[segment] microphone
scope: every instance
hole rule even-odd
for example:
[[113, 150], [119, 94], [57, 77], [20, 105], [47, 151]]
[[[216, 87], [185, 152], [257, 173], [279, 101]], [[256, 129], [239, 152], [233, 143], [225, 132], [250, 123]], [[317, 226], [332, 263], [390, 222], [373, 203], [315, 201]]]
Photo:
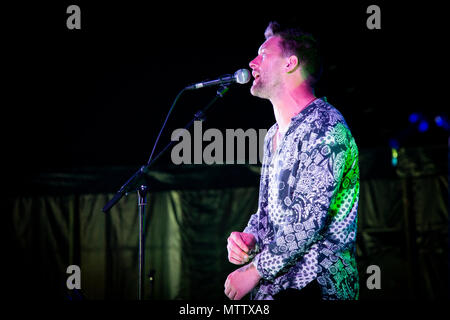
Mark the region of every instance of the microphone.
[[221, 85], [235, 83], [244, 84], [250, 81], [250, 72], [246, 69], [240, 69], [233, 74], [235, 75], [225, 75], [217, 79], [202, 82], [192, 85], [186, 87], [185, 89], [188, 90], [194, 90], [206, 87], [217, 85]]

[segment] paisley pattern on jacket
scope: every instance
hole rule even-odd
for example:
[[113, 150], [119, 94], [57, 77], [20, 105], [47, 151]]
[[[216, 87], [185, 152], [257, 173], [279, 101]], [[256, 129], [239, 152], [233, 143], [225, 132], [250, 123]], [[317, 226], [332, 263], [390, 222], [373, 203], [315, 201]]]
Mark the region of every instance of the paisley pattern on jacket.
[[273, 152], [273, 139], [279, 126], [275, 124], [269, 129], [264, 142], [264, 154], [261, 175], [258, 211], [252, 215], [244, 232], [252, 233], [258, 241], [253, 262], [262, 278], [258, 286], [252, 291], [252, 298], [258, 300], [269, 299], [282, 290], [289, 288], [301, 289], [316, 278], [322, 290], [322, 299], [328, 300], [341, 299], [358, 299], [359, 291], [359, 281], [355, 257], [355, 248], [359, 186], [358, 148], [342, 115], [324, 99], [316, 99], [293, 118], [287, 131], [276, 150]]

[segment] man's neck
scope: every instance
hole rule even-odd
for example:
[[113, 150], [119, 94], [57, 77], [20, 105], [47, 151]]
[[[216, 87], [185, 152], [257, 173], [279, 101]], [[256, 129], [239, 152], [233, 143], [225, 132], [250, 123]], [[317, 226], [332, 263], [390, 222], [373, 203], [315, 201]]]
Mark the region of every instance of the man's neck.
[[278, 129], [282, 132], [286, 132], [290, 124], [292, 118], [299, 113], [316, 98], [312, 89], [301, 86], [291, 90], [286, 90], [281, 94], [275, 98], [271, 99], [272, 105], [273, 105], [275, 118], [278, 125]]

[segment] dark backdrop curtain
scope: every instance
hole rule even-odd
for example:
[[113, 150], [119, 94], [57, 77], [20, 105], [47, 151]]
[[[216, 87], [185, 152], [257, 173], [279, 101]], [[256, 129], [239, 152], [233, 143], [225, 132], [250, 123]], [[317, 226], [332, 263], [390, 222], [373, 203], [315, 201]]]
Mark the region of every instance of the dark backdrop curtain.
[[[112, 193], [136, 168], [86, 168], [67, 170], [63, 172], [43, 172], [25, 177], [22, 181], [22, 194], [9, 194], [6, 203], [7, 220], [4, 225], [7, 246], [5, 263], [9, 295], [19, 298], [46, 299], [135, 299], [137, 295], [138, 229], [137, 199], [135, 193], [131, 193], [105, 214], [101, 209], [112, 198]], [[389, 150], [365, 150], [361, 152], [361, 186], [357, 251], [362, 299], [437, 298], [447, 297], [448, 271], [448, 200], [447, 149], [441, 148], [403, 150], [397, 168], [390, 167]], [[250, 215], [257, 210], [259, 171], [258, 166], [190, 166], [154, 170], [147, 178], [152, 189], [149, 194], [145, 225], [146, 247], [146, 278], [143, 295], [147, 299], [181, 299], [224, 300], [223, 284], [227, 275], [237, 267], [227, 262], [226, 239], [231, 231], [243, 229]], [[67, 290], [67, 267], [73, 264], [81, 267], [81, 291]], [[381, 290], [370, 290], [366, 288], [367, 267], [374, 264], [381, 268]], [[147, 278], [151, 272], [153, 281]]]

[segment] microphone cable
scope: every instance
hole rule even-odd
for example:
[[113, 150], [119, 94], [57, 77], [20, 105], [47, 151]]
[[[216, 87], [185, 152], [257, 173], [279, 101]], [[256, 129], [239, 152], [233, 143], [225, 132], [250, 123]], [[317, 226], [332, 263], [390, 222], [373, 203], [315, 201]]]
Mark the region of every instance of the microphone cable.
[[181, 95], [186, 89], [187, 88], [183, 88], [177, 95], [172, 104], [169, 110], [162, 127], [161, 128], [154, 145], [148, 161], [147, 163], [147, 167], [150, 166], [153, 156], [154, 153], [156, 149], [156, 147], [158, 143], [162, 133], [167, 123], [168, 119]]

